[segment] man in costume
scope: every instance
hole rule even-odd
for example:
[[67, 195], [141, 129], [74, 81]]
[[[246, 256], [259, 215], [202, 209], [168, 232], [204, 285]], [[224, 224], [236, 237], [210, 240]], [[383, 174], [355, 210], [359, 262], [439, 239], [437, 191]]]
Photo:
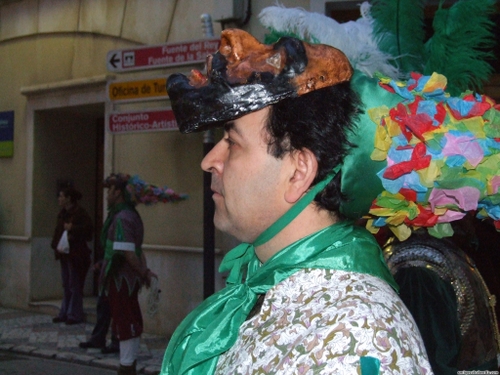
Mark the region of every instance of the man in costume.
[[[147, 266], [146, 259], [141, 247], [143, 242], [144, 230], [142, 220], [135, 207], [139, 202], [148, 205], [159, 203], [174, 203], [187, 199], [187, 194], [178, 194], [166, 186], [161, 187], [146, 183], [137, 176], [120, 173], [113, 173], [105, 179], [103, 184], [107, 191], [108, 214], [103, 226], [101, 237], [101, 243], [104, 249], [104, 260], [99, 264], [100, 272], [99, 282], [100, 286], [97, 309], [98, 320], [89, 341], [79, 344], [83, 348], [102, 347], [102, 353], [120, 352], [120, 366], [118, 370], [118, 375], [136, 375], [136, 362], [139, 351], [140, 337], [143, 330], [143, 321], [138, 299], [138, 294], [142, 286], [150, 287], [152, 277], [158, 278]], [[112, 342], [110, 347], [105, 347], [105, 340], [110, 320], [112, 331]], [[113, 347], [115, 340], [119, 340], [119, 350]]]
[[212, 174], [212, 188], [216, 211], [214, 221], [217, 227], [244, 242], [224, 257], [220, 270], [229, 272], [226, 288], [207, 299], [184, 320], [173, 335], [166, 352], [161, 374], [255, 374], [259, 373], [372, 374], [432, 373], [419, 332], [409, 312], [395, 292], [396, 285], [385, 263], [380, 249], [370, 233], [346, 220], [339, 211], [345, 197], [341, 191], [344, 158], [352, 144], [348, 140], [358, 114], [360, 103], [350, 84], [353, 71], [345, 55], [333, 47], [305, 43], [293, 38], [283, 38], [272, 46], [265, 46], [242, 30], [224, 30], [219, 51], [207, 59], [207, 77], [195, 70], [189, 79], [181, 74], [169, 76], [167, 88], [180, 130], [185, 133], [224, 126], [224, 137], [203, 160], [202, 168]]
[[[357, 180], [365, 186], [360, 188], [370, 207], [367, 226], [379, 239], [390, 232], [394, 238], [384, 251], [391, 270], [400, 287], [400, 296], [409, 308], [421, 331], [429, 359], [436, 374], [455, 374], [461, 370], [497, 370], [498, 331], [495, 319], [495, 296], [490, 295], [486, 283], [495, 292], [496, 280], [495, 259], [498, 246], [491, 238], [495, 227], [500, 230], [499, 157], [500, 142], [499, 107], [491, 98], [477, 93], [493, 72], [488, 60], [494, 58], [492, 51], [496, 41], [490, 16], [495, 10], [495, 0], [459, 0], [447, 8], [441, 2], [434, 16], [431, 35], [424, 27], [424, 2], [415, 0], [387, 1], [371, 0], [360, 5], [360, 18], [354, 22], [339, 23], [326, 16], [297, 8], [269, 7], [262, 10], [258, 17], [269, 32], [265, 41], [272, 42], [281, 36], [296, 36], [304, 40], [331, 45], [344, 51], [357, 72], [351, 82], [356, 91], [362, 96], [366, 117], [359, 122], [362, 136], [352, 141], [359, 147], [344, 159], [343, 180], [352, 192]], [[478, 216], [475, 227], [483, 232], [477, 249], [471, 251], [469, 234], [464, 240], [463, 224], [471, 222], [467, 212]], [[362, 179], [351, 178], [345, 166], [357, 164], [364, 171]], [[370, 77], [383, 75], [378, 87], [368, 84], [359, 71]], [[359, 217], [366, 213], [359, 200], [353, 206]], [[485, 274], [485, 283], [478, 271], [492, 269], [491, 275]], [[464, 250], [479, 263], [477, 269]], [[487, 251], [488, 242], [492, 243], [492, 253]]]
[[101, 275], [102, 286], [109, 299], [112, 321], [112, 331], [115, 332], [119, 341], [120, 359], [119, 375], [136, 374], [136, 361], [139, 351], [140, 339], [143, 329], [143, 321], [138, 299], [138, 293], [142, 285], [150, 286], [151, 278], [157, 276], [148, 269], [145, 257], [141, 248], [144, 234], [144, 227], [140, 216], [136, 209], [130, 193], [127, 188], [130, 179], [129, 175], [119, 173], [110, 175], [103, 183], [107, 190], [108, 215], [103, 227], [102, 241], [105, 246], [105, 252]]

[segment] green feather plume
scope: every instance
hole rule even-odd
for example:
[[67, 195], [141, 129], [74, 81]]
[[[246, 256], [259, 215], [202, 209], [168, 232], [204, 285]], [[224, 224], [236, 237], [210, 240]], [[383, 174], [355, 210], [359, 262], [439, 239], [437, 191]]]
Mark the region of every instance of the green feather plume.
[[309, 39], [305, 39], [295, 33], [286, 31], [278, 31], [274, 29], [270, 28], [266, 34], [265, 34], [263, 43], [268, 45], [271, 44], [275, 43], [282, 37], [291, 37], [296, 38], [300, 40], [303, 40], [310, 43], [317, 44], [319, 43], [318, 39], [313, 36], [312, 35]]
[[278, 32], [277, 30], [271, 29], [264, 35], [264, 39], [263, 43], [269, 45], [274, 43], [278, 41], [281, 37], [286, 36], [288, 36], [288, 34], [284, 32]]
[[437, 72], [446, 76], [448, 80], [447, 90], [454, 96], [466, 90], [482, 90], [482, 82], [486, 81], [494, 70], [487, 60], [494, 58], [492, 50], [495, 43], [493, 32], [494, 23], [490, 19], [491, 14], [495, 12], [495, 0], [461, 0], [448, 9], [439, 8], [435, 15], [433, 23], [434, 34], [425, 45], [428, 58], [423, 73], [427, 75], [433, 72]]
[[423, 68], [424, 44], [425, 35], [424, 22], [424, 0], [371, 0], [371, 6], [370, 13], [374, 21], [374, 36], [381, 51], [392, 55], [395, 59], [395, 66], [401, 71], [407, 73], [413, 71], [422, 72]]

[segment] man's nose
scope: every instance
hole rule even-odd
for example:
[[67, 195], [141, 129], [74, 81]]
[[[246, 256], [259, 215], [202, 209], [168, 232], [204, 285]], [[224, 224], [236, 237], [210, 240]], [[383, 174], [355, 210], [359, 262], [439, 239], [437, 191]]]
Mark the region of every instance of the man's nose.
[[211, 149], [203, 159], [201, 163], [201, 167], [203, 171], [210, 172], [216, 172], [221, 173], [223, 169], [223, 163], [224, 155], [223, 146], [224, 148], [223, 140], [221, 140]]

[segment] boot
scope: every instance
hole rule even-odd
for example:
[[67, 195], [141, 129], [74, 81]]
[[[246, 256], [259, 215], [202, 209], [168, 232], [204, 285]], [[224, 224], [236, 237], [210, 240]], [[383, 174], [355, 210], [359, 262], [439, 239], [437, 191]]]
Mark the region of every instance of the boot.
[[131, 366], [125, 366], [120, 364], [117, 374], [118, 375], [137, 375], [136, 370], [136, 359]]

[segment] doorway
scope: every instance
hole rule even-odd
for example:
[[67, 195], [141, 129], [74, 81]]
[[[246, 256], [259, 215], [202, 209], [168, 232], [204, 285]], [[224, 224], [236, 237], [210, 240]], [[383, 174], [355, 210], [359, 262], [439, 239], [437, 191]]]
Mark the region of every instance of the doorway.
[[[102, 250], [99, 245], [99, 235], [102, 224], [103, 200], [102, 182], [104, 159], [104, 117], [105, 109], [104, 102], [77, 106], [38, 110], [34, 114], [33, 155], [33, 193], [32, 226], [33, 244], [31, 278], [31, 301], [58, 299], [62, 297], [62, 290], [59, 264], [55, 259], [50, 244], [59, 210], [57, 203], [58, 188], [62, 183], [72, 185], [84, 195], [79, 203], [93, 219], [94, 229], [93, 241], [91, 245], [93, 261], [102, 256]], [[84, 291], [84, 295], [95, 295], [97, 288], [92, 266], [87, 276]]]

